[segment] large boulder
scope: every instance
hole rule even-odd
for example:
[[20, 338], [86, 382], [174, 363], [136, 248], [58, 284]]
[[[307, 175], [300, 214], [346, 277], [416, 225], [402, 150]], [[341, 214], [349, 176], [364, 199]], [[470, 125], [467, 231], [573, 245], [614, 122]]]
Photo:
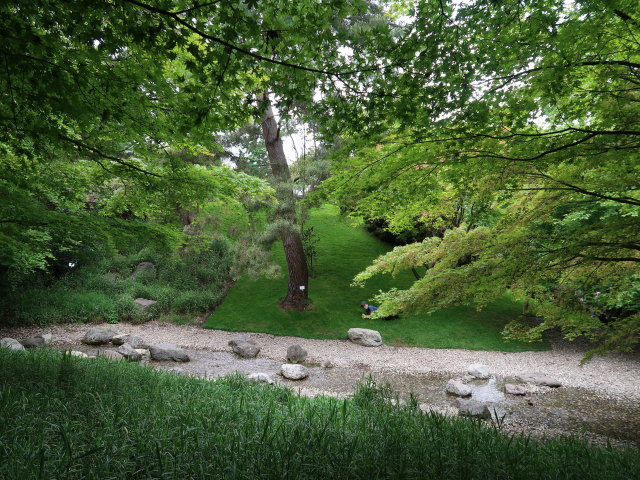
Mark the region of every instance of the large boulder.
[[120, 345], [116, 351], [128, 360], [136, 362], [142, 360], [142, 354], [137, 351], [128, 343], [123, 343], [125, 344]]
[[258, 344], [252, 339], [244, 338], [236, 338], [228, 342], [228, 345], [232, 347], [232, 351], [237, 354], [244, 358], [255, 358], [260, 351], [260, 347], [256, 345]]
[[132, 277], [142, 277], [151, 279], [155, 278], [157, 274], [155, 265], [150, 262], [140, 262], [136, 267], [133, 273], [132, 272]]
[[356, 344], [369, 347], [376, 347], [382, 345], [382, 340], [381, 336], [379, 332], [374, 330], [361, 328], [352, 328], [348, 330], [348, 337], [350, 341]]
[[302, 365], [296, 364], [283, 364], [281, 367], [281, 375], [286, 378], [292, 380], [300, 380], [305, 378], [308, 376], [308, 372], [307, 368]]
[[275, 383], [272, 377], [269, 375], [265, 373], [253, 373], [246, 376], [249, 381], [266, 383], [269, 384], [273, 384]]
[[537, 385], [546, 386], [556, 388], [562, 385], [560, 381], [556, 379], [541, 373], [531, 373], [529, 374], [524, 374], [517, 377], [520, 381]]
[[115, 345], [122, 345], [126, 343], [130, 345], [133, 349], [148, 349], [148, 344], [144, 340], [139, 337], [133, 335], [127, 334], [121, 334], [113, 337], [111, 343]]
[[97, 353], [97, 357], [102, 357], [111, 360], [119, 361], [124, 360], [124, 358], [121, 354], [114, 350], [102, 350]]
[[459, 409], [458, 411], [459, 415], [464, 416], [468, 416], [484, 418], [486, 419], [491, 418], [491, 411], [489, 407], [486, 403], [471, 399], [456, 398], [456, 405]]
[[97, 328], [92, 328], [87, 331], [81, 341], [86, 344], [91, 345], [102, 345], [110, 343], [113, 337], [118, 333], [111, 329], [106, 328], [102, 328], [96, 327]]
[[468, 396], [472, 394], [472, 390], [471, 387], [465, 384], [458, 380], [452, 379], [447, 382], [446, 387], [446, 392], [462, 397]]
[[295, 344], [287, 348], [287, 354], [286, 358], [289, 363], [303, 363], [306, 359], [308, 355], [307, 351], [298, 344]]
[[19, 351], [24, 350], [25, 348], [18, 340], [11, 338], [7, 337], [0, 339], [0, 348], [5, 348], [10, 350]]
[[468, 366], [468, 373], [475, 378], [484, 379], [490, 378], [491, 372], [488, 366], [481, 364], [473, 364]]
[[149, 345], [150, 358], [156, 361], [165, 361], [186, 362], [190, 360], [190, 358], [186, 351], [176, 345], [170, 344], [162, 344], [158, 345]]
[[39, 335], [21, 340], [20, 343], [26, 348], [39, 348], [43, 347], [51, 342], [52, 336], [51, 334], [46, 334], [42, 335]]

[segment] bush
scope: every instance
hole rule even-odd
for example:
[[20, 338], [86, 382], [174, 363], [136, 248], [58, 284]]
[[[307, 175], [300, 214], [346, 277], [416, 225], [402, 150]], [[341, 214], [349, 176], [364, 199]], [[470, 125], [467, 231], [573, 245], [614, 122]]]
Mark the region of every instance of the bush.
[[[224, 238], [195, 239], [193, 244], [185, 249], [182, 257], [176, 254], [169, 255], [146, 247], [130, 255], [116, 255], [109, 258], [96, 258], [94, 265], [83, 264], [69, 271], [49, 285], [35, 277], [31, 287], [14, 291], [0, 300], [4, 321], [9, 323], [44, 324], [70, 322], [126, 321], [143, 322], [163, 314], [180, 313], [204, 314], [219, 301], [225, 290], [233, 257], [231, 244]], [[157, 275], [151, 273], [132, 276], [135, 267], [142, 261], [152, 262], [156, 267]], [[140, 297], [157, 301], [153, 307], [143, 310], [134, 304], [134, 299]]]

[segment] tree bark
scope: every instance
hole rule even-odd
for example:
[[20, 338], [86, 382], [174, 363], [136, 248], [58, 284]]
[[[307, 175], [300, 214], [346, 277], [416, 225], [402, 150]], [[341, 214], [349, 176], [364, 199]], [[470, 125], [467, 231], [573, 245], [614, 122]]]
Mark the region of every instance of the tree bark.
[[[288, 310], [303, 310], [309, 305], [308, 294], [308, 268], [300, 235], [295, 229], [287, 229], [282, 235], [282, 239], [289, 277], [287, 295], [280, 303], [281, 307]], [[291, 184], [291, 177], [284, 150], [280, 131], [266, 93], [258, 96], [258, 101], [264, 108], [263, 121], [261, 125], [266, 148], [269, 158], [272, 175], [278, 183]], [[295, 204], [295, 199], [293, 188], [285, 194], [288, 198], [282, 200]], [[285, 219], [295, 225], [295, 212], [291, 212]]]

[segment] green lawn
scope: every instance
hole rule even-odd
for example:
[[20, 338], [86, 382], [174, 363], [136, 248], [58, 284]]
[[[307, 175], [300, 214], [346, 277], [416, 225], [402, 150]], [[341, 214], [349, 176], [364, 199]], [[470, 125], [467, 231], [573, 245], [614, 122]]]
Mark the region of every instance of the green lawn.
[[275, 258], [284, 267], [282, 278], [253, 280], [244, 277], [238, 281], [222, 304], [209, 318], [204, 327], [223, 330], [261, 332], [310, 338], [346, 338], [346, 331], [352, 327], [372, 328], [379, 331], [386, 344], [440, 348], [456, 348], [510, 351], [540, 350], [548, 348], [545, 344], [505, 342], [500, 335], [503, 326], [521, 312], [521, 306], [506, 297], [492, 304], [481, 312], [465, 307], [456, 307], [439, 311], [431, 315], [423, 314], [404, 316], [397, 320], [386, 321], [361, 318], [360, 302], [371, 298], [380, 290], [392, 287], [407, 288], [415, 278], [409, 271], [395, 278], [388, 276], [373, 277], [364, 288], [350, 286], [353, 277], [375, 258], [389, 250], [390, 246], [369, 235], [361, 225], [354, 225], [352, 220], [339, 217], [336, 207], [327, 206], [313, 211], [308, 224], [314, 226], [319, 238], [314, 278], [310, 279], [309, 291], [315, 310], [306, 312], [282, 311], [277, 304], [277, 299], [285, 295], [287, 287], [286, 268], [281, 243], [274, 246]]

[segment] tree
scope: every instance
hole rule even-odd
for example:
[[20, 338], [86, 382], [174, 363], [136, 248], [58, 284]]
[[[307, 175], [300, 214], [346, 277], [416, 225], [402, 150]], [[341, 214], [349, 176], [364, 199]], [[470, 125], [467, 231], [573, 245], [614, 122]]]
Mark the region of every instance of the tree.
[[408, 291], [392, 291], [380, 296], [383, 316], [399, 310], [431, 309], [462, 303], [481, 307], [509, 289], [529, 301], [531, 312], [545, 319], [535, 326], [515, 322], [507, 329], [511, 335], [535, 340], [545, 329], [560, 326], [569, 338], [582, 333], [603, 341], [603, 349], [629, 349], [640, 340], [639, 268], [639, 168], [638, 156], [640, 61], [637, 53], [638, 5], [619, 1], [604, 8], [590, 1], [573, 2], [539, 1], [523, 5], [512, 1], [497, 6], [483, 1], [461, 4], [425, 1], [416, 3], [416, 16], [403, 30], [403, 41], [394, 55], [381, 61], [394, 66], [397, 78], [368, 71], [367, 81], [382, 85], [359, 104], [333, 101], [334, 129], [342, 129], [352, 140], [331, 183], [353, 185], [358, 209], [380, 212], [400, 229], [416, 211], [434, 212], [443, 207], [443, 192], [451, 191], [470, 199], [469, 205], [487, 205], [492, 208], [476, 222], [467, 217], [461, 226], [416, 245], [398, 248], [357, 277], [358, 282], [377, 272], [428, 264], [427, 274]]
[[304, 310], [308, 305], [308, 268], [300, 233], [296, 224], [296, 204], [291, 177], [285, 154], [279, 127], [275, 119], [272, 107], [268, 102], [268, 97], [265, 92], [258, 100], [265, 113], [262, 124], [263, 135], [270, 162], [271, 171], [277, 186], [278, 198], [280, 202], [277, 214], [277, 223], [272, 224], [272, 228], [277, 230], [282, 240], [288, 269], [288, 285], [287, 294], [280, 303], [282, 308], [287, 309]]
[[[55, 168], [54, 177], [79, 164], [101, 174], [86, 181], [75, 199], [75, 211], [93, 215], [95, 210], [82, 212], [82, 197], [100, 191], [100, 211], [131, 218], [158, 217], [164, 201], [171, 200], [170, 211], [188, 211], [200, 200], [218, 195], [261, 190], [256, 183], [241, 175], [232, 176], [223, 170], [195, 165], [178, 153], [190, 149], [216, 151], [211, 132], [229, 131], [263, 115], [253, 101], [254, 93], [271, 89], [282, 111], [292, 112], [299, 101], [310, 99], [320, 78], [333, 83], [352, 74], [338, 48], [344, 35], [330, 25], [366, 7], [365, 2], [337, 0], [329, 2], [210, 2], [202, 4], [182, 0], [174, 2], [149, 2], [133, 0], [112, 3], [93, 0], [63, 3], [5, 1], [0, 7], [0, 55], [4, 64], [0, 74], [0, 140], [5, 170], [10, 170], [16, 181], [5, 186], [6, 193], [21, 202], [24, 213], [37, 203], [41, 215], [68, 214], [62, 201], [66, 194], [38, 198], [37, 188], [26, 187], [29, 168], [40, 171], [46, 164]], [[56, 243], [40, 220], [26, 214], [16, 221], [16, 210], [0, 220], [5, 245], [12, 245], [4, 265], [29, 265], [28, 269], [45, 266], [53, 253], [42, 245]], [[52, 182], [48, 193], [59, 188], [74, 190], [73, 182]], [[34, 250], [30, 262], [23, 262], [18, 252]], [[269, 50], [278, 36], [277, 56]]]

